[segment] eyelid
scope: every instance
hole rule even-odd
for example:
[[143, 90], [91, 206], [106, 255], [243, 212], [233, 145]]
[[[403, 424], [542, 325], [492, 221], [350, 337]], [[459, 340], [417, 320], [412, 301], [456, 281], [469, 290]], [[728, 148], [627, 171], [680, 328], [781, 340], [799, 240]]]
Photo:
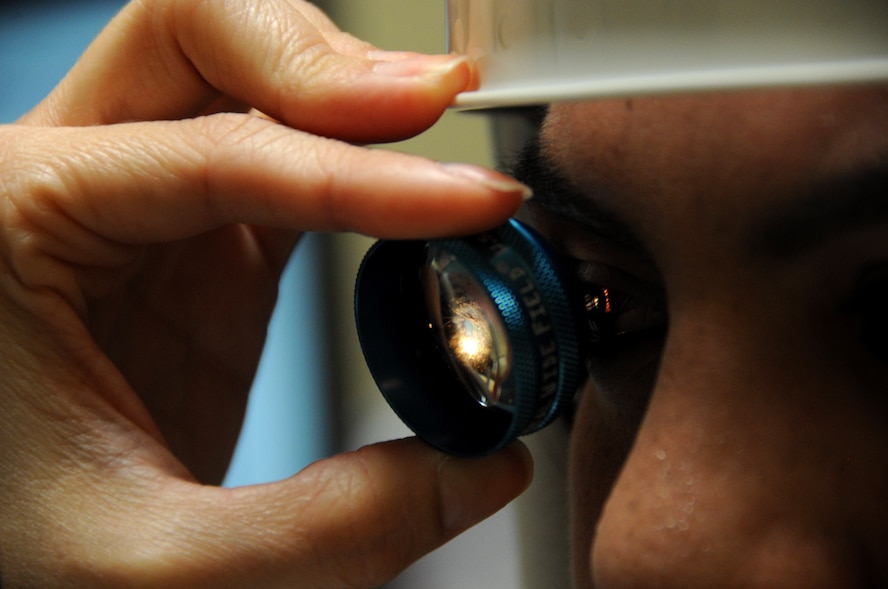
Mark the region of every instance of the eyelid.
[[532, 188], [535, 196], [528, 204], [528, 208], [544, 215], [552, 215], [582, 227], [585, 231], [599, 236], [627, 250], [645, 254], [643, 246], [636, 235], [620, 216], [603, 206], [600, 199], [592, 198], [593, 194], [600, 194], [608, 191], [604, 186], [597, 186], [594, 191], [579, 190], [575, 182], [566, 176], [541, 143], [538, 137], [534, 137], [525, 145], [511, 171], [514, 176]]
[[[546, 239], [566, 265], [570, 265], [570, 271], [584, 282], [591, 283], [596, 281], [596, 274], [600, 272], [613, 272], [626, 277], [626, 281], [634, 282], [636, 277], [643, 291], [654, 293], [656, 299], [662, 299], [662, 289], [656, 286], [661, 283], [661, 276], [655, 260], [643, 250], [628, 248], [595, 230], [565, 218], [538, 210], [525, 208], [523, 220], [538, 230]], [[621, 277], [608, 274], [604, 279], [624, 281]]]
[[565, 266], [569, 273], [583, 286], [598, 286], [610, 288], [630, 296], [641, 303], [666, 311], [666, 293], [662, 286], [645, 280], [605, 263], [583, 260], [567, 257], [564, 261]]

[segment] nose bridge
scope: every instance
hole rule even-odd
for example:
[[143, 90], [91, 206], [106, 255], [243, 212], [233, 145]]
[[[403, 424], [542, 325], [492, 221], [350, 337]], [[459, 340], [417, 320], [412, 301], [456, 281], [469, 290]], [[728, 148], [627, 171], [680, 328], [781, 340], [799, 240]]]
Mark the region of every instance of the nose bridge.
[[824, 471], [815, 467], [819, 460], [831, 461], [828, 441], [817, 431], [818, 415], [825, 409], [808, 397], [808, 377], [797, 372], [793, 348], [787, 347], [788, 333], [774, 333], [737, 308], [714, 303], [697, 307], [693, 315], [673, 314], [669, 336], [648, 410], [634, 445], [604, 509], [593, 546], [592, 567], [601, 587], [649, 585], [654, 579], [664, 587], [710, 586], [717, 587], [846, 586], [853, 572], [841, 534], [842, 525], [830, 505], [830, 481], [820, 479]]

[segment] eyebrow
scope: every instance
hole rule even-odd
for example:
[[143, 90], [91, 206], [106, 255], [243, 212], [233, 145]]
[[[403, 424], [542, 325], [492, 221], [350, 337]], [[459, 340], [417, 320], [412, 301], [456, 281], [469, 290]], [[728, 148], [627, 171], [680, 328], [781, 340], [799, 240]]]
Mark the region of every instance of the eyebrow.
[[[540, 209], [579, 224], [593, 232], [598, 236], [624, 248], [647, 256], [647, 252], [641, 241], [627, 224], [611, 211], [601, 205], [599, 199], [591, 198], [587, 191], [578, 188], [545, 153], [538, 138], [534, 138], [527, 142], [509, 173], [520, 181], [528, 185], [533, 191], [533, 197], [526, 205], [531, 209]], [[605, 193], [609, 190], [602, 185], [595, 188], [598, 193]]]
[[[817, 247], [827, 241], [839, 238], [853, 231], [888, 222], [888, 162], [884, 160], [846, 174], [832, 176], [801, 193], [801, 197], [783, 207], [769, 212], [748, 238], [747, 248], [751, 255], [787, 259]], [[533, 209], [541, 209], [580, 224], [599, 236], [627, 249], [649, 257], [646, 248], [628, 225], [611, 211], [602, 206], [594, 194], [579, 190], [546, 154], [537, 138], [528, 141], [510, 172], [534, 190], [534, 196], [527, 205]], [[598, 186], [594, 189], [607, 194], [608, 187]]]
[[749, 249], [753, 254], [782, 258], [790, 258], [817, 247], [827, 241], [836, 239], [854, 231], [888, 222], [888, 164], [882, 163], [839, 176], [834, 176], [823, 181], [790, 204], [769, 214], [750, 238]]

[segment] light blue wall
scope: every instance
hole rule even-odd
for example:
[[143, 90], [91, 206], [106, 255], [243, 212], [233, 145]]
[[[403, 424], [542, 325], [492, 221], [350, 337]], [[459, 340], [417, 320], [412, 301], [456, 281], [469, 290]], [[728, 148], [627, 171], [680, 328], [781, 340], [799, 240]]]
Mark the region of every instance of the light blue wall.
[[[269, 343], [264, 354], [252, 395], [242, 436], [226, 484], [235, 485], [269, 481], [292, 475], [309, 462], [329, 453], [327, 429], [330, 420], [325, 381], [325, 345], [319, 310], [322, 299], [318, 282], [323, 273], [319, 260], [320, 243], [309, 236], [294, 255], [283, 279], [279, 304], [269, 330]], [[76, 60], [88, 43], [124, 3], [119, 0], [76, 0], [13, 2], [6, 1], [0, 8], [0, 123], [12, 122], [30, 108], [54, 86]]]
[[330, 429], [332, 404], [326, 379], [327, 345], [322, 317], [323, 292], [319, 283], [323, 272], [320, 239], [309, 234], [298, 247], [282, 279], [279, 300], [269, 330], [268, 339], [251, 396], [247, 419], [229, 474], [227, 484], [235, 485], [276, 480], [292, 475], [311, 461], [331, 453]]
[[56, 2], [39, 1], [28, 2], [6, 1], [0, 7], [0, 122], [10, 122], [32, 107], [34, 103], [47, 93], [73, 64], [88, 42], [119, 9], [123, 3], [119, 0], [104, 0]]

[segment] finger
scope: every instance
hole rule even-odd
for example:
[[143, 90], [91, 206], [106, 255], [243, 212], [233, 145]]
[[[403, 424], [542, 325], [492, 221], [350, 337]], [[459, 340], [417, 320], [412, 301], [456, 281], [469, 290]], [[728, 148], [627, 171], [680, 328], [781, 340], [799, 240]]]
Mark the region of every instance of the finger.
[[[155, 555], [151, 586], [187, 585], [186, 579], [200, 579], [204, 586], [229, 587], [372, 588], [386, 582], [417, 559], [504, 506], [527, 487], [533, 474], [529, 452], [519, 443], [492, 457], [468, 460], [445, 456], [412, 438], [377, 445], [317, 463], [291, 479], [274, 484], [227, 490], [205, 490], [197, 503], [193, 484], [171, 485], [158, 507], [174, 509], [179, 520], [154, 524], [160, 528], [150, 549]], [[139, 550], [147, 551], [143, 541]]]
[[[309, 135], [248, 115], [227, 114], [186, 121], [143, 123], [87, 128], [7, 130], [16, 152], [31, 156], [16, 160], [18, 184], [6, 184], [18, 214], [30, 218], [31, 225], [53, 227], [50, 233], [64, 251], [72, 252], [72, 243], [82, 242], [76, 232], [84, 230], [101, 237], [132, 244], [180, 239], [232, 223], [244, 223], [300, 231], [355, 231], [380, 237], [397, 238], [431, 237], [476, 232], [505, 221], [526, 195], [526, 187], [498, 173], [469, 166], [446, 166], [423, 158], [379, 150], [372, 150]], [[46, 214], [77, 221], [69, 227], [45, 219]]]
[[195, 0], [170, 0], [163, 2], [139, 2], [128, 5], [91, 46], [55, 92], [22, 121], [34, 124], [91, 125], [126, 121], [182, 118], [201, 113], [222, 94], [255, 108], [286, 124], [317, 134], [363, 143], [401, 139], [431, 126], [454, 96], [471, 82], [472, 70], [464, 59], [447, 56], [429, 57], [383, 53], [338, 31], [313, 8], [306, 8], [305, 3], [282, 0], [255, 2], [199, 2]]

